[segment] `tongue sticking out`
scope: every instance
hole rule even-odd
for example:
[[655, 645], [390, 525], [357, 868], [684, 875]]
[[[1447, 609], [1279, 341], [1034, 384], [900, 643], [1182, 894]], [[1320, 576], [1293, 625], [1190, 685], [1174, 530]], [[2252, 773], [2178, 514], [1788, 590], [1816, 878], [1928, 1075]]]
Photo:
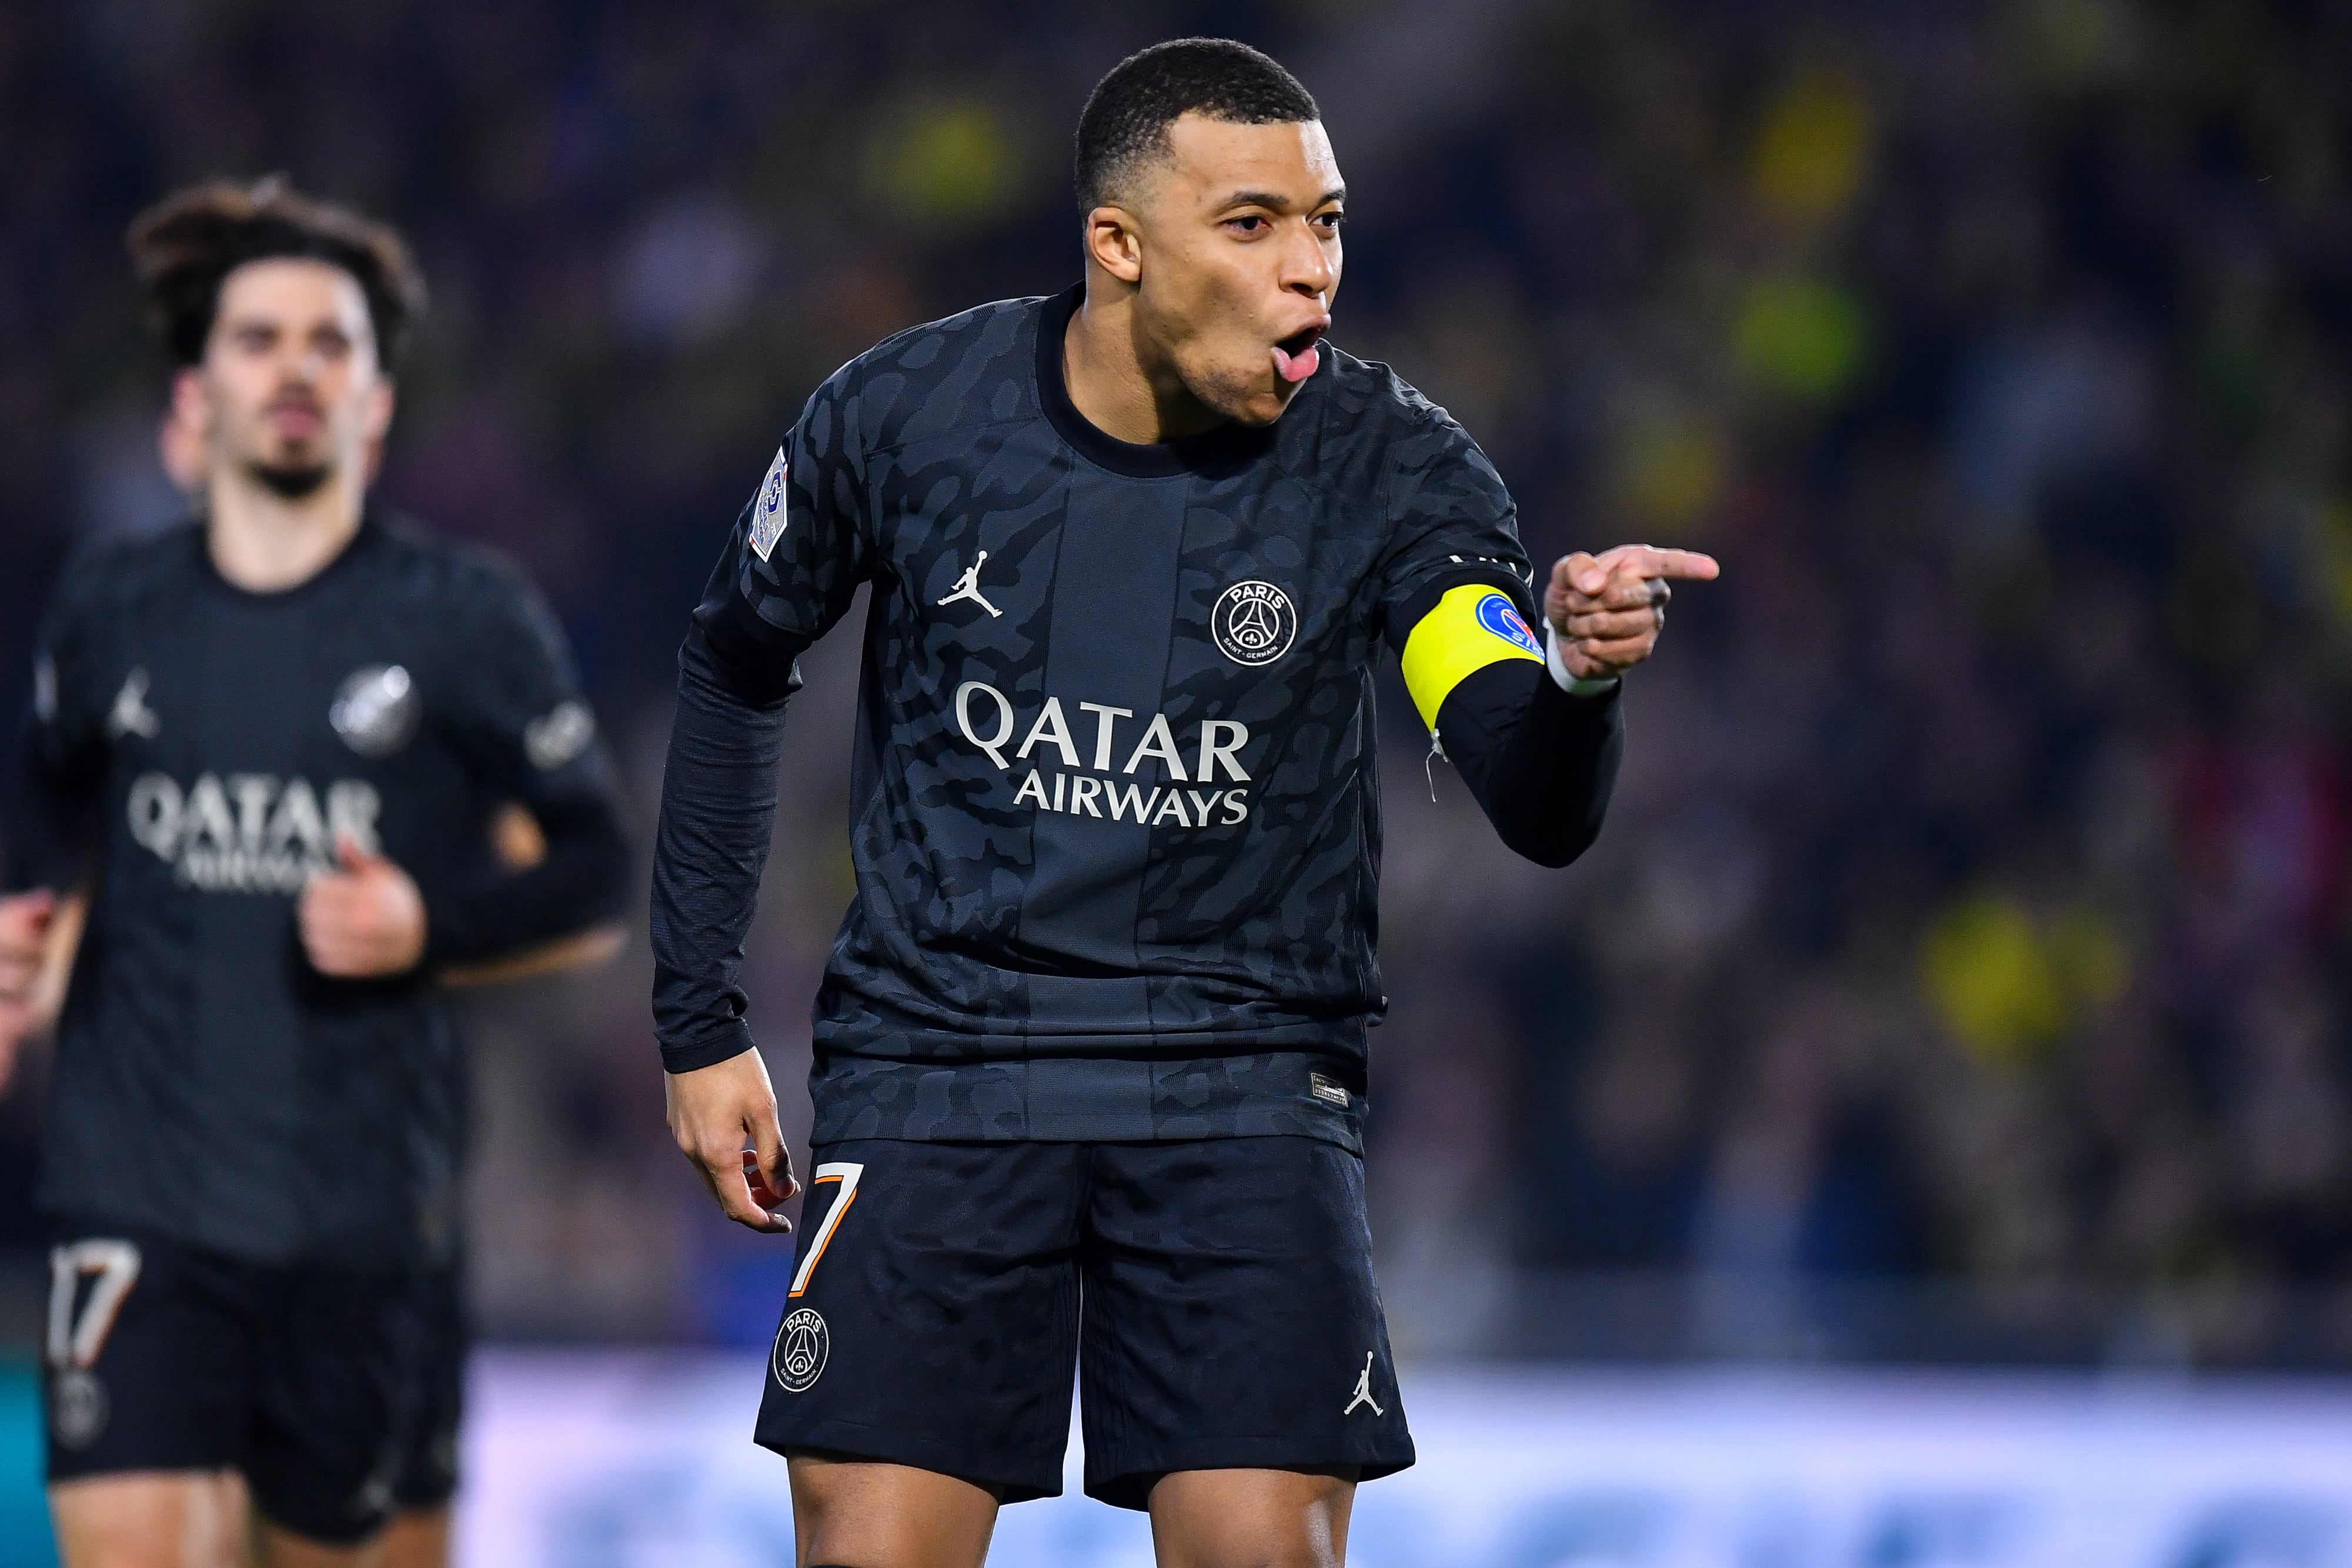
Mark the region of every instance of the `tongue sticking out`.
[[1273, 347], [1272, 351], [1275, 366], [1282, 379], [1290, 382], [1298, 382], [1313, 375], [1319, 366], [1319, 350], [1311, 344], [1294, 356], [1278, 345]]

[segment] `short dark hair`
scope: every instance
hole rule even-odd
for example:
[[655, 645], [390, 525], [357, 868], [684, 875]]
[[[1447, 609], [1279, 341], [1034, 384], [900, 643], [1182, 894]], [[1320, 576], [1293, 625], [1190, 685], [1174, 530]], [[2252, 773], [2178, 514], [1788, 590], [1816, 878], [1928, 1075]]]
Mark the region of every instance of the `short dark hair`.
[[345, 270], [362, 288], [369, 309], [379, 362], [388, 373], [396, 369], [411, 326], [426, 302], [423, 280], [405, 245], [394, 230], [347, 208], [310, 198], [294, 190], [283, 176], [274, 175], [247, 185], [219, 179], [179, 190], [136, 217], [128, 229], [127, 245], [154, 321], [175, 367], [200, 363], [217, 311], [221, 285], [231, 272], [250, 262], [278, 257], [314, 258]]
[[1168, 127], [1186, 111], [1234, 124], [1302, 123], [1320, 119], [1316, 102], [1300, 82], [1271, 57], [1231, 39], [1197, 37], [1160, 42], [1129, 57], [1111, 69], [1093, 89], [1081, 114], [1076, 138], [1076, 188], [1082, 213], [1109, 202], [1141, 162], [1169, 152]]

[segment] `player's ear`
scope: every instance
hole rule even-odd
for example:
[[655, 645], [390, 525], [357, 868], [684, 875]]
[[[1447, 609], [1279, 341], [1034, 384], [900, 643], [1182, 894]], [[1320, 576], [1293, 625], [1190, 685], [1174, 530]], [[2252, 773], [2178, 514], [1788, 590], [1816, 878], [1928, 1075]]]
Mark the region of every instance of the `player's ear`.
[[1140, 234], [1134, 215], [1122, 208], [1108, 204], [1092, 209], [1086, 220], [1085, 246], [1093, 262], [1119, 281], [1134, 286], [1139, 279], [1142, 265]]

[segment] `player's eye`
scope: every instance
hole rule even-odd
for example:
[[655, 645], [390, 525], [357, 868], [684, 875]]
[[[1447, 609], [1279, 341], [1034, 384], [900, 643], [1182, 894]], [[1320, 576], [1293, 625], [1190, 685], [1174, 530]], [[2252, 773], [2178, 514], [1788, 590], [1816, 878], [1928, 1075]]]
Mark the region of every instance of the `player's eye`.
[[1344, 224], [1344, 214], [1335, 210], [1317, 215], [1315, 222], [1328, 232], [1337, 233]]
[[1255, 234], [1263, 231], [1269, 225], [1264, 214], [1247, 214], [1226, 220], [1226, 226], [1245, 234]]

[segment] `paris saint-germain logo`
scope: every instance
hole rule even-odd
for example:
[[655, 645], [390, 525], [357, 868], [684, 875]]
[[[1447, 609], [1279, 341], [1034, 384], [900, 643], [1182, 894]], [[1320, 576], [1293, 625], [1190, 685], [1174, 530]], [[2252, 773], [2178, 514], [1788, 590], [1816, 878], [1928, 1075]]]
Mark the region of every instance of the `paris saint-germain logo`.
[[1273, 662], [1289, 649], [1297, 631], [1297, 615], [1286, 593], [1274, 583], [1259, 580], [1249, 580], [1233, 584], [1217, 599], [1211, 614], [1211, 631], [1216, 645], [1230, 660], [1246, 666], [1260, 666]]
[[355, 753], [373, 760], [394, 755], [415, 736], [421, 715], [421, 702], [409, 673], [401, 665], [371, 664], [355, 671], [342, 683], [331, 705], [329, 717], [332, 727]]
[[1476, 615], [1480, 624], [1491, 633], [1540, 658], [1544, 650], [1525, 621], [1504, 593], [1495, 592], [1483, 597], [1476, 607]]
[[814, 1308], [802, 1307], [788, 1314], [782, 1322], [772, 1354], [772, 1371], [778, 1384], [787, 1392], [798, 1394], [811, 1387], [824, 1372], [829, 1354], [829, 1332], [823, 1317]]

